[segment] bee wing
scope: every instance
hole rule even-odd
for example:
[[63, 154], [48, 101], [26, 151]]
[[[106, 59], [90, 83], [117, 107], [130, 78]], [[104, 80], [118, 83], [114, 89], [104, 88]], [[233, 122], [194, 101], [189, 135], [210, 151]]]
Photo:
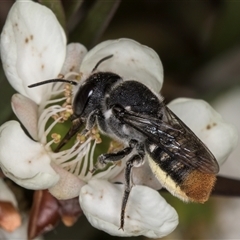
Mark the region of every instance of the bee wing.
[[123, 110], [124, 112], [121, 116], [123, 122], [129, 125], [137, 130], [146, 136], [149, 140], [157, 145], [173, 159], [177, 159], [187, 166], [205, 173], [218, 173], [219, 167], [217, 162], [214, 156], [200, 139], [193, 133], [191, 129], [184, 124], [170, 109], [165, 106], [161, 110], [161, 117], [157, 118], [137, 113], [130, 110]]

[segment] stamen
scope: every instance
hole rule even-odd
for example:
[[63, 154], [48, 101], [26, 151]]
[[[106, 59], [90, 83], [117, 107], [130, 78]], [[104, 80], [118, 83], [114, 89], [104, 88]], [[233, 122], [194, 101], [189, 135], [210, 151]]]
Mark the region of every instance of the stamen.
[[85, 174], [84, 173], [85, 171], [84, 166], [86, 162], [87, 164], [89, 160], [88, 157], [91, 145], [91, 139], [89, 138], [90, 142], [89, 140], [88, 144], [84, 143], [85, 146], [82, 152], [78, 154], [79, 155], [77, 157], [78, 161], [76, 165], [75, 171], [72, 173], [79, 176], [81, 176], [81, 179], [86, 180], [84, 177]]
[[64, 78], [64, 75], [60, 73], [57, 78]]
[[81, 171], [83, 174], [84, 179], [85, 179], [86, 173], [87, 173], [89, 168], [88, 169], [89, 163], [88, 159], [89, 161], [90, 146], [90, 145], [88, 145], [88, 150], [84, 158], [82, 169], [82, 171]]
[[88, 173], [87, 171], [86, 176], [90, 179], [92, 177], [93, 173], [91, 172], [92, 168], [93, 170], [95, 165], [94, 162], [94, 157], [93, 159], [95, 149], [97, 144], [97, 142], [95, 139], [93, 146], [92, 146], [90, 155], [89, 164]]
[[[58, 159], [54, 158], [57, 164], [61, 166], [63, 168], [69, 171], [75, 175], [81, 177], [81, 179], [86, 181], [87, 180], [84, 173], [85, 173], [88, 168], [89, 155], [91, 143], [90, 144], [91, 140], [90, 137], [84, 144], [80, 146], [80, 148], [75, 151], [71, 154], [68, 154], [64, 156], [63, 155], [59, 155], [56, 157], [60, 159]], [[69, 155], [73, 156], [73, 158], [68, 158], [71, 156]], [[72, 147], [70, 151], [72, 151], [73, 148]], [[59, 160], [61, 160], [62, 163], [61, 164]], [[65, 153], [69, 151], [68, 149]]]
[[54, 133], [50, 136], [53, 138], [55, 144], [59, 143], [61, 139], [61, 135], [56, 133]]
[[[41, 143], [45, 144], [45, 148], [49, 149], [53, 143], [59, 143], [61, 136], [57, 133], [52, 133], [51, 135], [52, 139], [47, 143], [47, 137], [57, 123], [66, 121], [72, 114], [72, 92], [73, 88], [72, 85], [60, 82], [56, 82], [49, 88], [44, 100], [39, 107], [39, 111], [40, 115], [38, 123], [38, 135]], [[55, 153], [49, 150], [49, 153], [52, 157], [53, 161], [64, 169], [81, 178], [82, 180], [87, 181], [93, 177], [93, 174], [89, 171], [94, 168], [94, 156], [96, 145], [102, 141], [98, 129], [96, 128], [83, 134], [77, 134], [76, 141], [71, 148]], [[94, 175], [95, 178], [103, 178], [107, 179], [117, 175], [123, 169], [124, 165], [123, 163], [122, 166], [116, 166], [114, 165], [105, 170]], [[71, 80], [80, 80], [83, 74], [75, 72], [70, 72], [63, 76], [64, 75], [57, 77]], [[45, 129], [47, 124], [52, 117], [55, 120]], [[62, 106], [59, 105], [61, 102]]]
[[[41, 115], [38, 122], [38, 134], [41, 142], [45, 144], [46, 144], [46, 139], [47, 135], [45, 135], [45, 127], [47, 123], [52, 116], [57, 114], [59, 112], [63, 111], [64, 109], [58, 105], [54, 105], [44, 110]], [[54, 121], [53, 126], [51, 125], [52, 127], [60, 120], [59, 118]], [[48, 130], [47, 132], [49, 132]]]
[[[79, 142], [76, 142], [73, 147], [70, 148], [70, 149], [59, 152], [60, 153], [55, 153], [56, 155], [55, 160], [56, 158], [56, 163], [60, 164], [63, 168], [64, 167], [70, 163], [73, 163], [79, 161], [79, 158], [82, 158], [84, 154], [85, 156], [85, 151], [86, 145], [89, 145], [91, 141], [90, 137], [85, 143], [79, 146]], [[75, 147], [80, 146], [77, 148]], [[74, 160], [69, 160], [72, 159]], [[74, 158], [76, 159], [73, 159]]]
[[74, 79], [77, 79], [81, 77], [81, 74], [78, 72], [71, 72], [67, 73], [64, 77], [66, 79], [71, 79], [69, 78], [74, 77]]
[[45, 148], [50, 149], [50, 147], [54, 142], [55, 144], [55, 140], [54, 139], [50, 141], [45, 145]]
[[45, 135], [47, 136], [55, 125], [57, 124], [57, 121], [58, 123], [61, 118], [59, 118], [55, 120], [45, 131]]
[[78, 134], [77, 135], [77, 140], [80, 141], [78, 142], [82, 144], [83, 143], [86, 141], [86, 135]]
[[59, 98], [55, 99], [51, 99], [58, 95], [63, 93], [65, 91], [63, 90], [60, 91], [60, 90], [56, 92], [52, 92], [51, 96], [48, 98], [53, 100], [48, 100], [42, 101], [39, 107], [39, 112], [45, 111], [43, 110], [45, 109], [47, 105], [49, 105], [62, 101], [66, 100], [66, 97]]
[[62, 87], [66, 84], [61, 82], [57, 82], [55, 83], [54, 84], [52, 90], [52, 92], [57, 92], [62, 90], [63, 92], [64, 87]]
[[49, 105], [59, 102], [66, 100], [66, 97], [61, 97], [63, 98], [54, 99], [46, 101], [44, 105], [45, 105], [44, 108], [48, 105]]

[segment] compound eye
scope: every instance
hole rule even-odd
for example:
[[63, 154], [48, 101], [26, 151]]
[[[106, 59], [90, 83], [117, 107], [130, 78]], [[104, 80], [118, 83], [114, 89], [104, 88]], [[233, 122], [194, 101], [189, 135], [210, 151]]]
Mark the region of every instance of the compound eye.
[[96, 85], [91, 82], [85, 82], [79, 89], [76, 94], [74, 98], [73, 104], [73, 108], [74, 114], [75, 116], [80, 117], [84, 111], [86, 107], [93, 92], [95, 86]]

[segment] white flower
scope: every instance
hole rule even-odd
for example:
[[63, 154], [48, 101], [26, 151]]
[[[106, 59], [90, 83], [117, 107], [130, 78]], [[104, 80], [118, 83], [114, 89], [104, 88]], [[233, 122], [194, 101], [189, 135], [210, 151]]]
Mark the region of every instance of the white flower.
[[[103, 180], [92, 180], [81, 189], [80, 202], [86, 216], [92, 225], [107, 232], [112, 235], [125, 236], [134, 236], [143, 235], [152, 238], [159, 238], [167, 235], [174, 230], [178, 222], [178, 218], [176, 212], [161, 196], [158, 192], [148, 187], [137, 185], [132, 188], [131, 195], [128, 204], [127, 219], [125, 223], [124, 231], [119, 229], [119, 214], [121, 210], [122, 194], [124, 189], [124, 185], [115, 185]], [[111, 201], [113, 197], [114, 201]]]
[[[123, 186], [111, 183], [117, 181], [124, 182], [123, 172], [124, 164], [109, 168], [94, 175], [89, 171], [94, 168], [93, 155], [97, 142], [92, 139], [97, 136], [90, 135], [82, 145], [79, 138], [69, 149], [54, 153], [51, 148], [60, 135], [55, 134], [51, 140], [50, 132], [57, 132], [62, 126], [59, 122], [64, 122], [71, 114], [71, 100], [68, 95], [72, 91], [60, 83], [50, 84], [29, 89], [28, 85], [49, 79], [62, 77], [75, 80], [79, 78], [83, 81], [88, 78], [96, 64], [103, 58], [113, 53], [113, 57], [100, 64], [96, 71], [110, 71], [119, 75], [125, 80], [138, 80], [157, 92], [161, 89], [163, 81], [163, 71], [161, 62], [157, 54], [153, 50], [130, 39], [122, 39], [103, 42], [87, 53], [85, 47], [77, 43], [66, 45], [66, 38], [64, 32], [51, 11], [37, 3], [25, 0], [16, 2], [10, 11], [1, 36], [1, 56], [5, 73], [10, 83], [19, 93], [12, 97], [12, 109], [26, 129], [31, 138], [25, 134], [18, 122], [12, 121], [3, 124], [0, 128], [0, 166], [6, 175], [21, 186], [32, 189], [48, 189], [56, 197], [60, 199], [66, 199], [79, 196], [81, 207], [92, 225], [113, 235], [124, 236], [132, 236], [143, 235], [154, 238], [165, 236], [176, 228], [178, 221], [177, 212], [154, 190], [148, 187], [138, 186], [133, 187], [125, 214], [130, 217], [125, 222], [124, 231], [118, 229], [120, 225], [120, 210], [123, 191]], [[179, 100], [169, 105], [172, 109], [182, 120], [187, 112], [191, 117], [187, 118], [186, 122], [217, 156], [217, 160], [221, 162], [229, 155], [235, 143], [236, 138], [232, 127], [224, 123], [219, 116], [215, 114], [209, 105], [202, 101], [188, 100]], [[149, 169], [148, 164], [143, 167], [134, 169], [135, 174], [133, 178], [135, 184], [143, 184], [159, 190], [160, 186]], [[229, 144], [218, 153], [217, 151], [227, 140]], [[199, 110], [192, 115], [196, 106]], [[225, 136], [224, 142], [220, 137]], [[147, 178], [142, 176], [147, 174], [149, 173]], [[201, 124], [197, 126], [196, 121]]]
[[236, 129], [232, 124], [226, 123], [219, 113], [216, 112], [209, 104], [202, 100], [179, 98], [169, 103], [168, 107], [188, 126], [192, 129], [197, 136], [204, 142], [214, 155], [221, 166], [226, 159], [227, 159], [236, 146], [238, 139], [238, 135]]

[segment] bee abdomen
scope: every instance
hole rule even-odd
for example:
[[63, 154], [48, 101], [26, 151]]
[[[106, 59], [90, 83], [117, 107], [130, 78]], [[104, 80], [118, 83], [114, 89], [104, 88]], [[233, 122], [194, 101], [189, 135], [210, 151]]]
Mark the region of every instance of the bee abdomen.
[[189, 200], [190, 201], [202, 203], [206, 202], [208, 199], [215, 183], [216, 181], [216, 175], [214, 174], [204, 173], [196, 170], [192, 170], [194, 171], [189, 172], [184, 182], [182, 183], [181, 188], [184, 193], [188, 196]]
[[149, 164], [153, 172], [156, 176], [160, 183], [173, 195], [179, 198], [184, 201], [189, 202], [189, 201], [203, 203], [208, 200], [210, 194], [216, 180], [215, 174], [204, 173], [184, 164], [184, 163], [176, 158], [172, 158], [159, 147], [147, 146], [148, 158]]

